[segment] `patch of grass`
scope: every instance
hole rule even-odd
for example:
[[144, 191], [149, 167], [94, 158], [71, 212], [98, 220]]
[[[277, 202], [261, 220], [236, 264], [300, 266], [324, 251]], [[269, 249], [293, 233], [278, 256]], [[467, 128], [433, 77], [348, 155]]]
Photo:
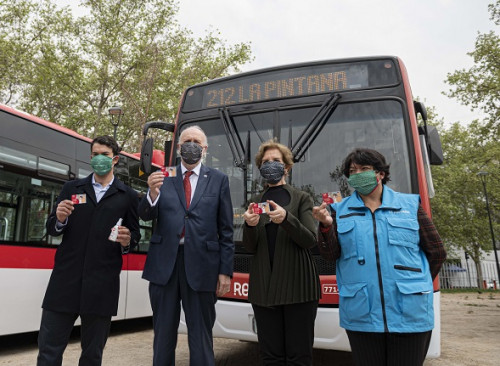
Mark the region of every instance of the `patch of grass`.
[[465, 306], [478, 307], [486, 307], [489, 305], [479, 304], [472, 304], [468, 303], [470, 304], [464, 304]]

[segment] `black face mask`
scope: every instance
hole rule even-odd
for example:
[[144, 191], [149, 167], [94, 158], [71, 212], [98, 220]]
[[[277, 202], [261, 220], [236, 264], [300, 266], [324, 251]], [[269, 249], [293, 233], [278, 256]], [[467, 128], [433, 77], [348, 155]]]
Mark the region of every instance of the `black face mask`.
[[186, 142], [181, 145], [180, 150], [180, 154], [182, 159], [185, 163], [190, 165], [195, 164], [199, 162], [202, 156], [202, 154], [203, 148], [198, 144], [194, 142]]
[[284, 164], [278, 161], [267, 161], [262, 164], [260, 168], [260, 172], [261, 176], [265, 179], [267, 183], [271, 184], [275, 184], [280, 181], [284, 174]]

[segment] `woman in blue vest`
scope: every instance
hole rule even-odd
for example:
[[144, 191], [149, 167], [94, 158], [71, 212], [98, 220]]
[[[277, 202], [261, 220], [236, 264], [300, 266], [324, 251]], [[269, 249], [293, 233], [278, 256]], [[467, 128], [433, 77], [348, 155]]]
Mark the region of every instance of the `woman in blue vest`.
[[330, 206], [331, 213], [327, 210], [326, 203], [313, 208], [313, 215], [320, 223], [318, 234], [318, 246], [323, 258], [337, 261], [337, 281], [339, 289], [340, 325], [346, 329], [356, 366], [381, 366], [390, 365], [419, 366], [423, 364], [429, 345], [434, 322], [433, 303], [433, 281], [446, 257], [446, 253], [441, 240], [431, 220], [420, 205], [420, 199], [418, 195], [395, 192], [385, 185], [390, 179], [389, 165], [382, 154], [374, 150], [358, 148], [349, 154], [343, 162], [342, 169], [350, 185], [356, 191], [350, 196]]

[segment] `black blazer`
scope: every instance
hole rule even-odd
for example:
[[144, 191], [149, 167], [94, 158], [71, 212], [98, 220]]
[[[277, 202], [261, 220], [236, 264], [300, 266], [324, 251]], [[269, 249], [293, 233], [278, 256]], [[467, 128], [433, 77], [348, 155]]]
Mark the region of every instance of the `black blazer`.
[[[67, 182], [63, 187], [56, 204], [46, 223], [47, 233], [53, 236], [63, 235], [63, 239], [56, 252], [54, 266], [42, 306], [46, 310], [105, 316], [116, 315], [119, 295], [119, 276], [122, 265], [122, 255], [120, 243], [107, 240], [111, 229], [121, 217], [123, 221], [122, 226], [126, 226], [131, 232], [131, 248], [139, 243], [140, 235], [138, 216], [138, 194], [115, 177], [114, 181], [98, 204], [92, 184], [92, 174], [86, 178]], [[86, 193], [86, 204], [77, 204], [61, 233], [56, 230], [56, 209], [59, 202], [79, 193]]]

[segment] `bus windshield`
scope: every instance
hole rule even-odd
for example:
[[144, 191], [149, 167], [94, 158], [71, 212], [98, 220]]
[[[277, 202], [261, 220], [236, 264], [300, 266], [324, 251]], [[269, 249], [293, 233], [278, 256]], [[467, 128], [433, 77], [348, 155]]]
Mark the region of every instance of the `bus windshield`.
[[[402, 104], [396, 100], [387, 99], [374, 101], [339, 104], [316, 139], [307, 149], [302, 159], [293, 165], [288, 183], [309, 193], [317, 205], [321, 202], [322, 193], [340, 191], [343, 197], [350, 195], [351, 191], [341, 171], [342, 159], [355, 147], [366, 147], [375, 149], [382, 153], [391, 165], [391, 181], [387, 184], [399, 192], [414, 192], [416, 185], [411, 179], [408, 139], [405, 129]], [[316, 106], [269, 110], [263, 112], [241, 113], [231, 116], [238, 134], [244, 145], [249, 141], [247, 155], [250, 159], [245, 178], [244, 169], [235, 166], [234, 159], [223, 125], [218, 117], [198, 121], [207, 135], [209, 146], [205, 164], [222, 171], [228, 175], [235, 217], [235, 242], [242, 241], [242, 216], [251, 197], [262, 190], [263, 182], [254, 161], [259, 145], [264, 141], [271, 139], [275, 136], [279, 136], [282, 143], [289, 146], [299, 139], [306, 126], [320, 107]]]

